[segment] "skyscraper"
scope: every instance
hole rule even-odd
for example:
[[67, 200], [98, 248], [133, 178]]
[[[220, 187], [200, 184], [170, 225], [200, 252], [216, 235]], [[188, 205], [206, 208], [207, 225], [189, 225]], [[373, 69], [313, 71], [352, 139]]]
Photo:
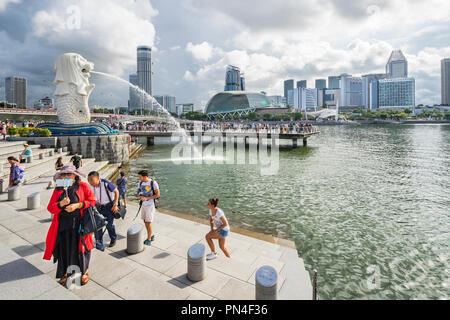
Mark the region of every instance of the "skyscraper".
[[297, 81], [297, 88], [307, 88], [307, 80], [299, 80], [301, 81]]
[[329, 76], [328, 79], [328, 89], [339, 89], [340, 87], [340, 76]]
[[284, 81], [284, 96], [286, 100], [287, 104], [289, 104], [288, 98], [288, 94], [289, 90], [293, 90], [294, 88], [294, 81], [293, 79], [289, 79]]
[[155, 95], [154, 97], [157, 102], [164, 108], [168, 111], [172, 113], [176, 113], [176, 97], [174, 96], [167, 95], [161, 96], [157, 96]]
[[7, 103], [12, 104], [16, 104], [17, 107], [23, 108], [27, 108], [27, 79], [18, 77], [13, 76], [5, 78], [5, 94]]
[[318, 107], [319, 91], [318, 89], [310, 89], [306, 88], [300, 87], [291, 91], [292, 93], [292, 106], [296, 109], [315, 109]]
[[446, 59], [441, 60], [441, 104], [444, 105], [450, 105], [450, 58], [446, 58]]
[[[386, 78], [386, 74], [368, 74], [362, 76], [362, 103], [365, 109], [372, 109], [372, 104], [370, 103], [371, 99], [372, 96], [373, 98], [373, 94], [371, 91], [372, 89], [372, 82]], [[375, 89], [378, 87], [373, 87]]]
[[386, 75], [388, 79], [397, 78], [407, 78], [408, 76], [408, 63], [406, 59], [401, 50], [394, 50], [391, 54], [389, 59], [386, 65]]
[[245, 84], [245, 79], [244, 81], [242, 76], [241, 78], [241, 73], [240, 68], [230, 65], [228, 65], [226, 71], [225, 87], [224, 91], [243, 91], [242, 88]]
[[315, 82], [315, 88], [320, 90], [325, 89], [327, 88], [326, 81], [326, 79], [316, 79]]
[[341, 94], [340, 105], [344, 107], [362, 106], [363, 101], [362, 100], [362, 77], [354, 77], [350, 75], [346, 74], [342, 74], [340, 77]]
[[[140, 101], [141, 101], [139, 92], [137, 92], [134, 88], [130, 87], [129, 90], [129, 112], [133, 112], [141, 109], [141, 105]], [[129, 77], [129, 82], [134, 85], [139, 86], [138, 74], [131, 74]]]
[[139, 46], [137, 49], [137, 69], [138, 83], [139, 87], [152, 96], [152, 48], [147, 46]]

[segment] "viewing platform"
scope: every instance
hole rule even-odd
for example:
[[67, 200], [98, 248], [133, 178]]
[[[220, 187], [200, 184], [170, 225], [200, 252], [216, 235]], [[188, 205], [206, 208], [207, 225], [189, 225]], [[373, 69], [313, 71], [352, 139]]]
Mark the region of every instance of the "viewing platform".
[[[260, 139], [287, 140], [291, 140], [294, 148], [299, 147], [298, 139], [303, 141], [303, 146], [307, 146], [307, 139], [316, 134], [320, 133], [319, 127], [311, 126], [298, 131], [282, 132], [278, 130], [261, 131], [249, 130], [240, 131], [228, 130], [223, 131], [213, 130], [202, 131], [196, 130], [186, 130], [187, 134], [194, 137], [213, 137], [240, 138], [244, 138], [247, 145], [250, 138], [257, 139], [259, 143]], [[142, 137], [147, 137], [147, 145], [154, 145], [154, 138], [159, 137], [183, 136], [185, 132], [179, 131], [125, 131], [125, 133], [137, 138]]]

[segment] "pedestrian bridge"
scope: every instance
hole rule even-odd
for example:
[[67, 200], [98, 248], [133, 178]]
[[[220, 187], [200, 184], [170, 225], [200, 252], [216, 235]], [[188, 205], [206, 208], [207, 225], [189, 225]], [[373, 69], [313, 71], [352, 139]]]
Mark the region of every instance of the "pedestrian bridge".
[[245, 139], [245, 143], [248, 144], [249, 139], [255, 138], [258, 139], [258, 144], [262, 139], [283, 140], [291, 140], [294, 148], [299, 147], [299, 140], [303, 140], [303, 146], [307, 146], [307, 139], [312, 136], [321, 132], [316, 126], [303, 128], [297, 132], [297, 131], [284, 132], [279, 130], [272, 130], [266, 131], [262, 130], [258, 131], [254, 130], [226, 130], [222, 131], [216, 130], [209, 130], [203, 131], [197, 130], [175, 131], [124, 131], [132, 137], [139, 138], [147, 137], [147, 145], [154, 145], [154, 139], [157, 137], [162, 137], [183, 136], [186, 134], [195, 137], [213, 137], [230, 138], [234, 139], [241, 138]]

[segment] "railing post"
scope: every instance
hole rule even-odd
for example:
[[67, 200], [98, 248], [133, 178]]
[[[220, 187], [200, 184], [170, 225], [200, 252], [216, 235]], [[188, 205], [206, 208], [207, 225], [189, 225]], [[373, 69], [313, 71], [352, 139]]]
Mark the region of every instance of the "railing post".
[[312, 300], [318, 300], [318, 295], [317, 284], [318, 272], [315, 268], [313, 271], [313, 293]]

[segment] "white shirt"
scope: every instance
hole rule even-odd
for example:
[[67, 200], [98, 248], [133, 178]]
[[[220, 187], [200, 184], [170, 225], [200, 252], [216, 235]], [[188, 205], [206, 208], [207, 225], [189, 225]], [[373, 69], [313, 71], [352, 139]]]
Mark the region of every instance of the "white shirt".
[[227, 218], [226, 218], [224, 213], [220, 208], [216, 208], [217, 210], [215, 216], [212, 215], [212, 210], [209, 210], [209, 214], [214, 222], [217, 228], [221, 227], [223, 224], [221, 217], [224, 217], [227, 224], [228, 225], [221, 230], [228, 231], [230, 231], [230, 229]]
[[[105, 205], [110, 203], [109, 197], [110, 197], [112, 202], [114, 201], [115, 197], [114, 190], [116, 189], [114, 185], [109, 181], [107, 181], [103, 179], [101, 179], [98, 186], [94, 187], [90, 184], [91, 189], [94, 193], [95, 196], [97, 200], [97, 204], [101, 205]], [[105, 189], [105, 182], [107, 187]], [[112, 189], [114, 191], [109, 191]], [[108, 194], [109, 192], [109, 196], [108, 198]]]
[[[146, 197], [150, 197], [154, 196], [154, 194], [151, 185], [152, 181], [151, 179], [147, 182], [141, 182], [139, 185], [139, 194], [142, 196]], [[154, 206], [154, 198], [150, 200], [144, 201], [142, 205], [147, 207], [148, 206]], [[153, 180], [153, 187], [155, 191], [159, 190], [159, 186], [157, 182]]]

